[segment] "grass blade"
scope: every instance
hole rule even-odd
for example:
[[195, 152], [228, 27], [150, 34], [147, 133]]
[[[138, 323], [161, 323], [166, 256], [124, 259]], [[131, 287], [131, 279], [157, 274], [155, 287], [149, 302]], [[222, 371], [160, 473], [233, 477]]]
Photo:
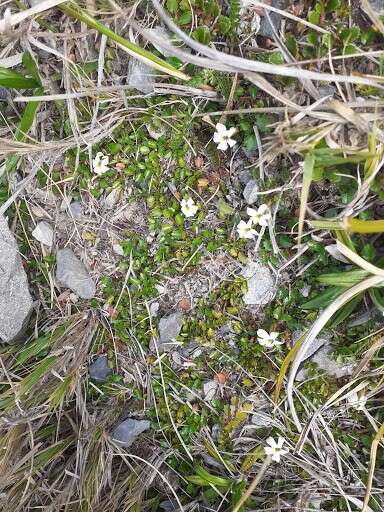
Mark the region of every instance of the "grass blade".
[[312, 180], [315, 158], [312, 152], [306, 154], [304, 161], [303, 176], [303, 181], [301, 194], [300, 205], [299, 219], [298, 236], [298, 248], [300, 248], [301, 241], [307, 204], [309, 195], [309, 191]]
[[117, 43], [119, 47], [134, 57], [148, 65], [176, 78], [184, 80], [190, 79], [187, 75], [179, 71], [173, 66], [162, 59], [154, 55], [150, 52], [129, 41], [104, 25], [78, 6], [75, 2], [68, 2], [58, 7], [65, 13], [84, 23], [89, 27], [105, 35]]

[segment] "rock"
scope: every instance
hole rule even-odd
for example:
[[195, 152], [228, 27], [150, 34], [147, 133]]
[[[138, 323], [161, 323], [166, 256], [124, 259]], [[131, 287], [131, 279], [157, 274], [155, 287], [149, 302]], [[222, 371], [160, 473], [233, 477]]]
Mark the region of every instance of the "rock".
[[50, 224], [44, 221], [42, 221], [37, 224], [35, 228], [32, 232], [32, 236], [37, 240], [48, 247], [52, 247], [53, 243], [54, 234], [53, 229]]
[[274, 279], [268, 267], [264, 266], [257, 262], [253, 261], [248, 261], [241, 274], [247, 281], [248, 291], [243, 296], [244, 303], [248, 305], [263, 305], [271, 302], [275, 294], [276, 288]]
[[10, 343], [19, 337], [24, 331], [32, 310], [33, 302], [30, 293], [26, 274], [24, 270], [15, 239], [9, 229], [6, 221], [4, 217], [0, 214], [0, 341]]
[[150, 428], [150, 422], [147, 420], [137, 420], [129, 418], [120, 423], [113, 431], [111, 436], [113, 441], [122, 446], [127, 448], [131, 446], [139, 435]]
[[251, 424], [257, 428], [263, 428], [273, 426], [275, 423], [271, 415], [264, 412], [255, 412], [251, 413]]
[[133, 88], [145, 94], [153, 92], [154, 88], [154, 70], [145, 64], [136, 59], [131, 58], [129, 62], [127, 84]]
[[115, 188], [106, 196], [102, 205], [106, 210], [110, 210], [114, 208], [118, 202], [120, 198], [121, 194], [121, 190], [117, 188]]
[[164, 126], [162, 125], [159, 126], [161, 127], [155, 127], [155, 126], [151, 124], [147, 124], [146, 126], [148, 133], [152, 139], [157, 140], [161, 138], [162, 136], [166, 134], [166, 130]]
[[259, 186], [256, 180], [250, 179], [247, 183], [245, 187], [243, 192], [243, 196], [248, 205], [252, 205], [257, 202], [259, 189]]
[[71, 202], [68, 208], [68, 212], [72, 217], [76, 219], [81, 218], [81, 217], [83, 214], [83, 207], [81, 203], [76, 201], [72, 201], [74, 202]]
[[89, 367], [89, 374], [92, 379], [102, 382], [106, 381], [108, 376], [112, 373], [112, 369], [108, 365], [107, 355], [102, 355], [97, 358]]
[[[272, 11], [268, 11], [269, 17], [271, 21], [271, 23], [268, 18], [266, 15], [261, 16], [260, 23], [260, 28], [257, 34], [268, 38], [273, 39], [273, 30], [271, 24], [272, 23], [277, 33], [279, 32], [281, 23], [281, 15], [278, 13]], [[283, 10], [286, 8], [289, 3], [287, 0], [273, 0], [269, 3], [274, 7]]]
[[211, 380], [204, 383], [203, 388], [204, 399], [208, 401], [210, 401], [214, 399], [218, 388], [218, 384], [215, 380]]
[[180, 334], [183, 322], [183, 316], [180, 312], [176, 312], [166, 317], [161, 317], [159, 324], [159, 341], [162, 346], [163, 350], [167, 351], [173, 348], [176, 337]]
[[[312, 362], [317, 364], [319, 368], [323, 369], [330, 377], [340, 378], [352, 374], [353, 365], [341, 365], [332, 356], [333, 349], [330, 340], [327, 336], [315, 338], [303, 360], [303, 362], [309, 360]], [[307, 377], [307, 372], [305, 368], [300, 368], [296, 375], [295, 381], [304, 381]]]
[[56, 278], [59, 285], [70, 289], [83, 299], [90, 299], [94, 297], [96, 292], [96, 287], [84, 264], [78, 259], [71, 249], [67, 248], [58, 250], [57, 255], [57, 261]]
[[312, 358], [312, 362], [317, 363], [318, 367], [324, 370], [328, 375], [336, 378], [340, 378], [352, 374], [353, 369], [353, 365], [340, 365], [332, 356], [333, 351], [332, 347], [328, 345], [324, 345]]
[[240, 183], [244, 186], [246, 186], [248, 182], [252, 179], [251, 172], [249, 169], [245, 169], [240, 172], [239, 171], [238, 178]]

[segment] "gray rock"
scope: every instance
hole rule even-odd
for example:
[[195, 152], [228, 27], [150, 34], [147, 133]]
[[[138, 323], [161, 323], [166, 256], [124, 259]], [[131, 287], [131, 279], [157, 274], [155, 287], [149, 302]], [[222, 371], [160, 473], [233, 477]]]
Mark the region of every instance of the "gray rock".
[[[331, 377], [340, 378], [352, 374], [353, 369], [353, 365], [345, 364], [343, 365], [338, 363], [334, 358], [332, 354], [333, 350], [330, 340], [326, 335], [315, 339], [304, 358], [302, 362], [309, 360], [314, 363], [316, 363], [318, 367], [322, 369]], [[305, 368], [300, 368], [296, 375], [295, 381], [304, 381], [307, 377], [307, 372]]]
[[[161, 345], [168, 344], [169, 349], [173, 348], [172, 345], [175, 345], [175, 339], [180, 333], [183, 323], [183, 316], [179, 311], [168, 316], [161, 318], [159, 324], [159, 340]], [[166, 347], [162, 347], [166, 350]]]
[[[260, 23], [260, 27], [258, 32], [258, 36], [259, 35], [273, 39], [273, 30], [271, 24], [272, 23], [277, 33], [280, 29], [281, 21], [281, 16], [279, 13], [268, 11], [269, 17], [271, 21], [271, 23], [268, 18], [266, 15], [261, 16]], [[279, 9], [284, 10], [289, 3], [287, 0], [272, 0], [271, 5]]]
[[76, 201], [72, 201], [74, 202], [71, 202], [68, 208], [68, 212], [72, 217], [78, 219], [79, 217], [80, 219], [83, 214], [83, 207], [81, 203]]
[[217, 382], [213, 380], [212, 380], [205, 382], [203, 386], [203, 391], [204, 399], [208, 401], [212, 401], [215, 397], [219, 386]]
[[252, 178], [250, 170], [246, 169], [245, 169], [240, 172], [239, 171], [238, 178], [240, 183], [244, 186], [248, 185], [247, 184]]
[[89, 367], [89, 374], [91, 378], [100, 382], [105, 382], [110, 374], [112, 373], [112, 369], [108, 365], [107, 355], [102, 355], [97, 358]]
[[243, 296], [244, 303], [248, 305], [265, 305], [272, 301], [276, 290], [275, 282], [269, 268], [255, 261], [248, 261], [241, 274], [247, 281], [248, 291]]
[[332, 347], [328, 345], [324, 345], [312, 358], [312, 362], [316, 363], [318, 367], [324, 370], [328, 375], [336, 378], [340, 378], [352, 374], [353, 369], [353, 365], [346, 364], [342, 365], [335, 360], [332, 355], [333, 351]]
[[126, 419], [118, 425], [114, 429], [111, 436], [113, 441], [114, 441], [121, 446], [128, 448], [132, 445], [140, 434], [150, 428], [150, 423], [148, 420], [144, 420]]
[[27, 323], [32, 310], [33, 302], [29, 290], [27, 277], [22, 265], [16, 242], [12, 234], [4, 217], [0, 214], [0, 341], [10, 343], [22, 335]]
[[259, 187], [258, 183], [254, 180], [249, 180], [245, 187], [243, 192], [243, 196], [246, 201], [248, 205], [252, 205], [257, 202], [258, 198]]
[[65, 248], [57, 251], [57, 261], [56, 278], [59, 285], [70, 289], [80, 297], [84, 299], [90, 299], [94, 297], [96, 292], [96, 287], [84, 264], [78, 259], [71, 249]]
[[129, 62], [127, 84], [133, 88], [145, 94], [153, 92], [154, 88], [154, 78], [155, 74], [153, 69], [136, 59], [131, 58]]
[[273, 426], [275, 423], [271, 415], [272, 414], [268, 414], [265, 412], [253, 412], [251, 416], [251, 423], [257, 428], [263, 428]]
[[54, 234], [53, 229], [50, 224], [44, 221], [42, 221], [37, 224], [35, 228], [32, 232], [32, 236], [37, 240], [44, 245], [48, 247], [52, 247], [53, 243]]

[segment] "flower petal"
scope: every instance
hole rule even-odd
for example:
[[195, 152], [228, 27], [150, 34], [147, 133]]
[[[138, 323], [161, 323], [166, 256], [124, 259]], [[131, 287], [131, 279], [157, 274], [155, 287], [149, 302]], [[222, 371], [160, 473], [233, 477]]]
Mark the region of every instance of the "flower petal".
[[277, 443], [277, 447], [281, 449], [285, 442], [285, 440], [282, 436], [278, 436], [278, 439], [276, 445]]
[[227, 129], [225, 125], [221, 123], [217, 123], [215, 127], [218, 134], [222, 135], [227, 135]]
[[226, 129], [226, 133], [227, 137], [232, 137], [236, 132], [237, 134], [237, 129], [236, 127], [232, 127], [227, 130]]
[[276, 441], [272, 438], [274, 437], [268, 437], [266, 440], [267, 445], [271, 446], [272, 448], [276, 448]]
[[224, 140], [217, 145], [219, 146], [217, 146], [219, 150], [226, 151], [228, 147], [227, 141], [225, 140]]
[[277, 452], [272, 455], [272, 460], [276, 462], [280, 462], [280, 452]]
[[257, 212], [254, 208], [248, 207], [247, 208], [246, 212], [248, 216], [252, 217], [256, 215], [257, 213]]
[[228, 138], [227, 141], [227, 142], [229, 146], [229, 147], [233, 147], [237, 142], [236, 140]]
[[257, 332], [257, 336], [261, 338], [269, 338], [269, 334], [266, 330], [262, 329], [258, 329]]

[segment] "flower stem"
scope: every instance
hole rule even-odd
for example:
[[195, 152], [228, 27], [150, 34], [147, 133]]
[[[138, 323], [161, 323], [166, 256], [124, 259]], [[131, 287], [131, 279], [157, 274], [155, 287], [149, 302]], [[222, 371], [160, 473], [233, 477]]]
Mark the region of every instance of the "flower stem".
[[232, 512], [239, 512], [240, 509], [252, 494], [255, 489], [262, 479], [264, 475], [272, 460], [270, 456], [267, 456], [264, 461], [258, 472], [252, 481], [250, 485], [240, 499], [233, 508]]

